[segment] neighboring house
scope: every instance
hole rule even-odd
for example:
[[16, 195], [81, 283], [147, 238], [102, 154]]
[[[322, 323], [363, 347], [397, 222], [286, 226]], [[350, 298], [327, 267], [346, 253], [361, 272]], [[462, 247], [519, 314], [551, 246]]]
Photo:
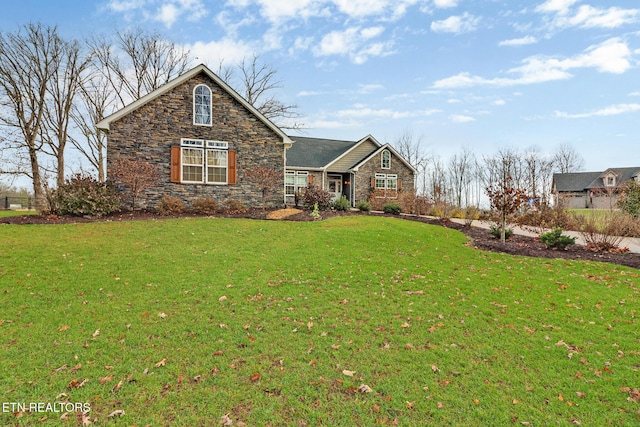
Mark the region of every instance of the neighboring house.
[[629, 180], [640, 182], [640, 167], [631, 167], [629, 168], [610, 168], [602, 172], [557, 173], [553, 175], [552, 189], [556, 203], [568, 208], [581, 208], [610, 209], [616, 207], [620, 188]]
[[291, 136], [294, 142], [293, 146], [287, 150], [285, 185], [287, 205], [294, 204], [296, 195], [309, 185], [315, 185], [331, 193], [335, 200], [344, 194], [353, 207], [362, 200], [367, 200], [372, 191], [377, 190], [377, 194], [384, 195], [389, 198], [397, 197], [399, 191], [410, 191], [414, 189], [416, 169], [388, 144], [382, 145], [373, 136], [369, 135], [357, 141], [350, 141]]
[[[336, 197], [345, 194], [352, 204], [365, 199], [372, 188], [384, 189], [395, 195], [403, 188], [413, 189], [415, 169], [388, 145], [381, 145], [371, 135], [359, 141], [337, 141], [288, 136], [204, 65], [200, 65], [98, 122], [97, 127], [107, 133], [107, 175], [117, 160], [124, 157], [136, 157], [157, 165], [160, 177], [157, 183], [145, 192], [140, 204], [144, 208], [155, 209], [165, 195], [178, 198], [188, 205], [199, 197], [211, 197], [224, 207], [232, 200], [249, 207], [277, 207], [295, 204], [293, 195], [309, 185], [317, 185], [331, 192]], [[250, 179], [247, 173], [263, 165], [278, 172], [280, 177], [274, 184], [275, 190], [263, 199], [263, 184]]]

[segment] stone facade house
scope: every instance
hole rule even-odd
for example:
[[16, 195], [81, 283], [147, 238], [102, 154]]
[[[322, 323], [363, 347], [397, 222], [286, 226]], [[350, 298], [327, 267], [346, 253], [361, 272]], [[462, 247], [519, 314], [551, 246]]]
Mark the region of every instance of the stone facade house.
[[[136, 157], [156, 165], [160, 174], [158, 182], [144, 193], [139, 205], [144, 208], [155, 209], [165, 195], [181, 199], [188, 207], [197, 198], [210, 197], [223, 207], [235, 202], [248, 207], [264, 206], [273, 208], [294, 203], [293, 195], [310, 185], [320, 185], [338, 197], [344, 193], [352, 204], [367, 198], [371, 188], [382, 188], [392, 192], [413, 188], [415, 169], [388, 145], [381, 145], [371, 135], [359, 141], [338, 141], [288, 136], [204, 65], [199, 65], [99, 122], [96, 126], [107, 133], [107, 174], [119, 158]], [[274, 191], [263, 193], [264, 184], [251, 177], [251, 172], [261, 167], [272, 169]]]
[[287, 152], [287, 158], [285, 182], [286, 198], [288, 204], [293, 204], [297, 194], [309, 185], [316, 185], [332, 194], [334, 199], [345, 196], [352, 206], [363, 200], [367, 200], [373, 191], [388, 198], [397, 197], [398, 192], [414, 190], [416, 170], [389, 144], [382, 145], [373, 136], [369, 135], [357, 141], [349, 141], [292, 136], [294, 144]]
[[630, 180], [640, 181], [640, 167], [631, 167], [627, 168], [610, 168], [601, 172], [557, 173], [553, 175], [552, 190], [556, 205], [577, 209], [589, 208], [598, 209], [612, 209], [616, 207], [620, 189]]

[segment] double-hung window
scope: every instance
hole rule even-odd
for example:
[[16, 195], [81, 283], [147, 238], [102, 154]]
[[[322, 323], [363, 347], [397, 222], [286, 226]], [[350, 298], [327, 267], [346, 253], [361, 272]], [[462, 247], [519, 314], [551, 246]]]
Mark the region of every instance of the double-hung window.
[[228, 159], [229, 151], [227, 142], [219, 141], [207, 141], [192, 139], [182, 139], [181, 144], [181, 182], [192, 183], [223, 184], [228, 184]]
[[197, 85], [194, 90], [193, 106], [194, 124], [201, 125], [211, 126], [212, 122], [212, 101], [211, 90], [206, 85]]
[[386, 190], [389, 192], [394, 193], [398, 191], [398, 176], [395, 174], [375, 174], [375, 190]]

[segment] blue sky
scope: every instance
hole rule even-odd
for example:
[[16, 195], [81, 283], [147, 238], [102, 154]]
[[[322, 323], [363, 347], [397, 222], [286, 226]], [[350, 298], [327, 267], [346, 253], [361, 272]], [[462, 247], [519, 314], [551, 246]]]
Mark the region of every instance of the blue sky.
[[304, 135], [342, 139], [358, 139], [372, 133], [382, 143], [395, 141], [403, 132], [409, 132], [443, 160], [467, 147], [479, 157], [507, 147], [523, 150], [533, 147], [550, 154], [561, 144], [570, 144], [584, 157], [586, 170], [601, 170], [611, 167], [640, 166], [640, 3], [627, 0], [229, 0], [110, 0], [98, 1], [76, 0], [52, 1], [23, 0], [6, 2], [0, 22], [3, 31], [14, 31], [18, 25], [37, 21], [58, 26], [63, 35], [77, 38], [136, 27], [157, 31], [191, 51], [196, 60], [216, 70], [221, 59], [228, 65], [255, 54], [265, 63], [276, 69], [283, 85], [278, 95], [285, 102], [297, 104], [308, 128]]

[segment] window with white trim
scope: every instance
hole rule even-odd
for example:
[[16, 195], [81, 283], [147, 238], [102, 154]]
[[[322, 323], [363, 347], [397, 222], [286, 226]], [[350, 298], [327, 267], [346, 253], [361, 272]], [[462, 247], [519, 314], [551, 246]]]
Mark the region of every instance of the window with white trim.
[[391, 167], [391, 155], [390, 151], [386, 150], [384, 150], [381, 154], [381, 168], [384, 169], [390, 169]]
[[375, 188], [385, 190], [392, 190], [397, 191], [398, 187], [398, 178], [396, 174], [375, 174]]
[[293, 197], [308, 187], [308, 183], [309, 173], [306, 171], [285, 171], [285, 193], [287, 197]]
[[227, 184], [228, 170], [228, 143], [221, 141], [208, 141], [192, 139], [181, 139], [181, 182], [192, 183], [223, 184]]
[[211, 113], [212, 109], [212, 101], [211, 90], [205, 85], [197, 85], [194, 90], [193, 106], [194, 124], [211, 126], [212, 122], [212, 117]]

